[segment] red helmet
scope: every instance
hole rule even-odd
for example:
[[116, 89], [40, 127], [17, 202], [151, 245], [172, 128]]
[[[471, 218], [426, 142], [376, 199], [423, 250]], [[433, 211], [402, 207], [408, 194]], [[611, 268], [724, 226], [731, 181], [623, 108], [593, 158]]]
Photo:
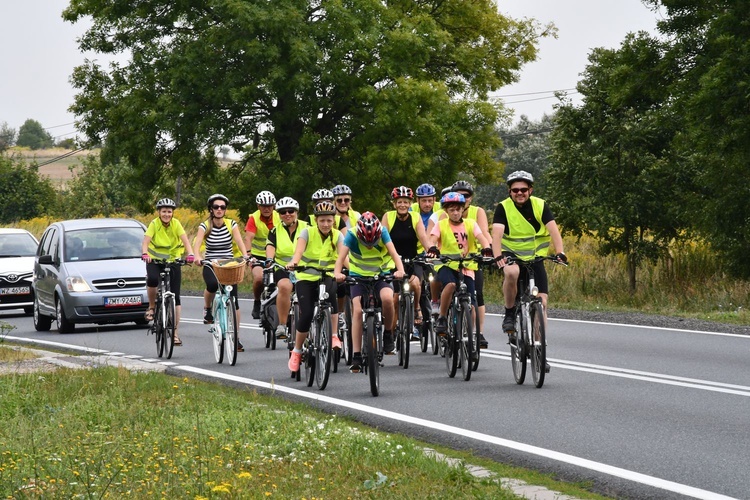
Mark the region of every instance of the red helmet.
[[357, 231], [356, 229], [357, 238], [363, 243], [369, 246], [373, 245], [380, 239], [382, 232], [380, 221], [374, 213], [368, 211], [362, 214], [357, 223]]
[[404, 198], [413, 199], [413, 192], [411, 188], [404, 186], [400, 186], [393, 188], [391, 195], [393, 200]]

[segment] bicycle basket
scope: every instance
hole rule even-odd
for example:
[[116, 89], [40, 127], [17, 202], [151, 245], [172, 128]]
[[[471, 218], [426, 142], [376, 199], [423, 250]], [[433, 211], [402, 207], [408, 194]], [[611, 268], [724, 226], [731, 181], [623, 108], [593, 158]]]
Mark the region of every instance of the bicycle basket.
[[233, 259], [214, 261], [213, 265], [213, 269], [220, 284], [225, 285], [234, 285], [243, 281], [246, 266], [244, 262], [240, 262]]

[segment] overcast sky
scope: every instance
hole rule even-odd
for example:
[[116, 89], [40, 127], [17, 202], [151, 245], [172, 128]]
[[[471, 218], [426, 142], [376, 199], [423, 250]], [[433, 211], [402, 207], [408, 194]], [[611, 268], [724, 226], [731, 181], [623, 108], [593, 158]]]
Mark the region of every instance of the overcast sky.
[[[67, 111], [73, 99], [73, 90], [69, 83], [69, 77], [74, 67], [82, 63], [86, 56], [78, 52], [76, 38], [82, 34], [88, 25], [83, 23], [72, 25], [62, 21], [61, 12], [68, 4], [68, 0], [0, 0], [0, 45], [3, 49], [0, 78], [0, 123], [6, 122], [17, 130], [28, 117], [39, 121], [56, 138], [75, 137], [74, 116]], [[542, 40], [538, 60], [523, 69], [519, 83], [500, 89], [497, 93], [515, 112], [515, 119], [524, 114], [535, 120], [552, 111], [552, 91], [574, 88], [586, 64], [589, 51], [595, 47], [618, 48], [626, 33], [642, 30], [654, 32], [656, 15], [645, 7], [640, 0], [498, 0], [500, 11], [514, 18], [536, 18], [542, 23], [554, 22], [558, 29], [558, 38]]]

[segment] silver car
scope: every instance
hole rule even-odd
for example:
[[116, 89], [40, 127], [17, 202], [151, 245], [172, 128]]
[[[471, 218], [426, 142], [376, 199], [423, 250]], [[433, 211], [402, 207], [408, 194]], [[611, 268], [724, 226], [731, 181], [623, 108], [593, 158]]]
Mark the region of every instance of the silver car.
[[34, 259], [38, 244], [36, 238], [29, 232], [23, 229], [7, 228], [0, 228], [0, 309], [12, 309], [23, 308], [26, 314], [31, 314], [33, 307], [33, 297], [31, 289]]
[[141, 260], [141, 245], [146, 228], [141, 222], [131, 219], [102, 218], [61, 221], [51, 224], [42, 235], [35, 258], [33, 282], [34, 301], [33, 306], [34, 327], [39, 331], [49, 331], [54, 318], [60, 333], [72, 332], [77, 323], [111, 324], [133, 321], [139, 324], [146, 324], [144, 314], [148, 306], [145, 265]]

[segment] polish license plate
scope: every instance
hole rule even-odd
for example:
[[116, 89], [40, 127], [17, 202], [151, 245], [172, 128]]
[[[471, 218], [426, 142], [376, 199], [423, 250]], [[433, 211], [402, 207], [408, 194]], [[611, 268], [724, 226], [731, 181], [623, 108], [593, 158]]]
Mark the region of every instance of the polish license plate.
[[9, 288], [0, 288], [0, 294], [5, 295], [15, 295], [30, 294], [30, 287], [11, 287]]
[[138, 296], [111, 297], [105, 298], [104, 305], [106, 307], [119, 307], [136, 306], [142, 304], [142, 296], [138, 295]]

